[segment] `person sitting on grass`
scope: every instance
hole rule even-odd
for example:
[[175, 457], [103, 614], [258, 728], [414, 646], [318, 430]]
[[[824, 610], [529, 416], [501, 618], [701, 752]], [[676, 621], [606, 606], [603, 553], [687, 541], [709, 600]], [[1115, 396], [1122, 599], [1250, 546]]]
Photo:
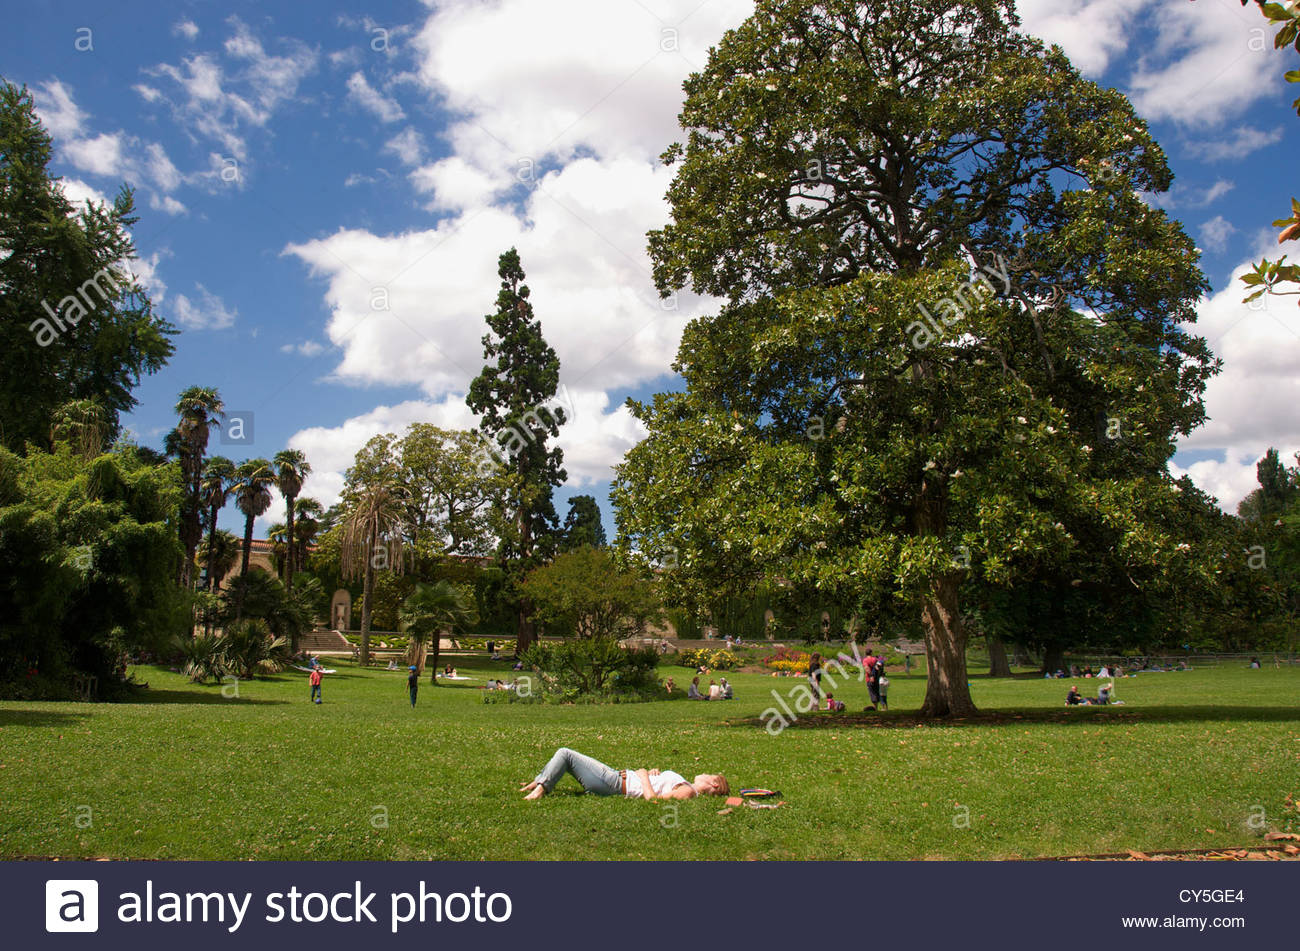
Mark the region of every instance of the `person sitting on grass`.
[[727, 796], [730, 790], [726, 778], [720, 774], [699, 774], [689, 781], [676, 772], [654, 769], [616, 770], [591, 757], [567, 748], [560, 748], [534, 780], [521, 786], [520, 792], [525, 792], [527, 800], [536, 800], [551, 792], [566, 773], [572, 774], [585, 791], [596, 795], [617, 796], [633, 799], [687, 799], [705, 795]]
[[694, 676], [688, 689], [688, 699], [695, 700], [703, 699], [699, 687], [699, 676]]
[[1079, 693], [1077, 686], [1071, 686], [1067, 695], [1066, 701], [1066, 705], [1079, 705], [1085, 703], [1084, 699]]
[[707, 700], [717, 700], [721, 699], [721, 689], [717, 683], [711, 679], [709, 685]]
[[672, 694], [675, 688], [675, 684], [672, 677], [668, 677], [665, 682], [665, 686], [667, 694]]
[[1110, 704], [1112, 698], [1113, 684], [1108, 683], [1100, 685], [1095, 703], [1102, 705], [1106, 705]]
[[725, 700], [729, 700], [733, 699], [733, 690], [732, 686], [724, 676], [720, 681], [721, 699]]

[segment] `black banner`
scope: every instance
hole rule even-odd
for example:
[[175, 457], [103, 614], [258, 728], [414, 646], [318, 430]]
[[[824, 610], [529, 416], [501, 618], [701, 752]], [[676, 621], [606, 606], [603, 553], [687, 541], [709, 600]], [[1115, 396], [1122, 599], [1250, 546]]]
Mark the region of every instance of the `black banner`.
[[604, 946], [626, 951], [707, 940], [764, 949], [788, 942], [820, 948], [865, 945], [1033, 948], [1064, 945], [1115, 948], [1179, 948], [1295, 939], [1294, 895], [1300, 882], [1298, 862], [994, 863], [425, 863], [12, 862], [0, 864], [0, 890], [6, 947], [139, 947], [143, 948], [276, 947], [351, 948], [359, 946], [428, 947], [440, 941], [471, 942], [475, 948]]

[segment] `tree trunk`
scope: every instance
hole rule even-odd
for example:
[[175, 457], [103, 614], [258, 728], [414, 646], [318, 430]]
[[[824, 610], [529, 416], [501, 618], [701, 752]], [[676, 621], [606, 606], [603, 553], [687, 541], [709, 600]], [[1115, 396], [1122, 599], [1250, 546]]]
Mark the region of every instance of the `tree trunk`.
[[254, 516], [248, 515], [246, 521], [242, 547], [241, 570], [241, 577], [247, 575], [250, 564], [251, 547], [253, 538], [254, 520]]
[[520, 656], [536, 640], [536, 629], [531, 617], [533, 609], [533, 603], [528, 598], [522, 598], [519, 603], [517, 618], [517, 632], [516, 655]]
[[1044, 650], [1043, 666], [1041, 672], [1047, 674], [1054, 674], [1058, 669], [1063, 670], [1065, 666], [1065, 662], [1063, 646], [1058, 642], [1047, 644]]
[[1011, 666], [1009, 662], [1005, 645], [1001, 639], [992, 635], [986, 635], [986, 641], [988, 648], [990, 660], [989, 677], [1008, 678], [1012, 676]]
[[215, 562], [216, 558], [215, 541], [219, 511], [218, 507], [214, 505], [211, 510], [208, 535], [209, 547], [207, 570], [207, 590], [212, 591], [217, 591], [217, 582], [214, 576], [215, 572]]
[[375, 571], [372, 559], [368, 558], [366, 564], [364, 579], [361, 626], [361, 634], [360, 661], [362, 666], [369, 666], [370, 660], [370, 634], [371, 616]]
[[295, 497], [287, 497], [286, 502], [286, 531], [285, 586], [288, 591], [292, 591], [293, 586], [295, 538], [294, 534], [295, 522]]
[[970, 696], [966, 665], [966, 638], [959, 612], [958, 589], [960, 582], [960, 574], [950, 573], [937, 579], [931, 591], [922, 599], [922, 621], [926, 643], [927, 677], [926, 694], [920, 712], [923, 717], [962, 717], [974, 714], [976, 709]]

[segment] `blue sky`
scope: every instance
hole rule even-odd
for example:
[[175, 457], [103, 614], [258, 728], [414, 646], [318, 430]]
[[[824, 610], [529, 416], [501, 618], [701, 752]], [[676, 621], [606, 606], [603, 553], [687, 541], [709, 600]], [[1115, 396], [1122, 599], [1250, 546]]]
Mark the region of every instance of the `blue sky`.
[[[14, 8], [0, 46], [0, 76], [30, 86], [57, 148], [55, 166], [72, 198], [111, 196], [124, 180], [137, 188], [139, 267], [161, 312], [182, 328], [172, 362], [138, 388], [141, 406], [127, 421], [142, 443], [160, 445], [176, 394], [190, 383], [217, 386], [230, 410], [253, 416], [254, 443], [212, 447], [236, 460], [293, 445], [306, 451], [316, 471], [305, 491], [333, 502], [351, 457], [367, 437], [420, 419], [451, 426], [472, 426], [462, 393], [481, 365], [482, 318], [496, 295], [495, 257], [518, 245], [545, 332], [562, 359], [563, 399], [574, 418], [562, 437], [572, 492], [591, 492], [607, 507], [609, 468], [641, 435], [621, 402], [673, 384], [669, 368], [682, 327], [710, 303], [687, 296], [663, 304], [653, 292], [643, 234], [667, 218], [662, 196], [670, 177], [655, 158], [675, 138], [681, 79], [705, 62], [708, 47], [753, 8], [747, 0], [452, 0], [427, 4], [178, 3], [133, 6], [129, 16], [102, 2]], [[1158, 200], [1198, 240], [1213, 291], [1201, 306], [1201, 330], [1227, 365], [1206, 396], [1212, 421], [1184, 443], [1175, 463], [1231, 508], [1252, 487], [1254, 461], [1272, 444], [1289, 455], [1300, 449], [1300, 311], [1287, 299], [1246, 308], [1232, 275], [1263, 253], [1278, 253], [1269, 224], [1287, 205], [1300, 132], [1281, 73], [1296, 62], [1273, 50], [1262, 17], [1232, 0], [1031, 0], [1020, 5], [1028, 30], [1062, 46], [1090, 77], [1128, 92], [1168, 153], [1178, 184]]]

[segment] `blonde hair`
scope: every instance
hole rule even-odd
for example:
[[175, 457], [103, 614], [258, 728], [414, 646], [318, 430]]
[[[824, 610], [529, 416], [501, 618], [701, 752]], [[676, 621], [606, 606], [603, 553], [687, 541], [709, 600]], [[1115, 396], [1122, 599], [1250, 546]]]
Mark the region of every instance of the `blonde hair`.
[[724, 796], [729, 795], [730, 789], [727, 779], [721, 774], [715, 774], [715, 786], [716, 794]]

